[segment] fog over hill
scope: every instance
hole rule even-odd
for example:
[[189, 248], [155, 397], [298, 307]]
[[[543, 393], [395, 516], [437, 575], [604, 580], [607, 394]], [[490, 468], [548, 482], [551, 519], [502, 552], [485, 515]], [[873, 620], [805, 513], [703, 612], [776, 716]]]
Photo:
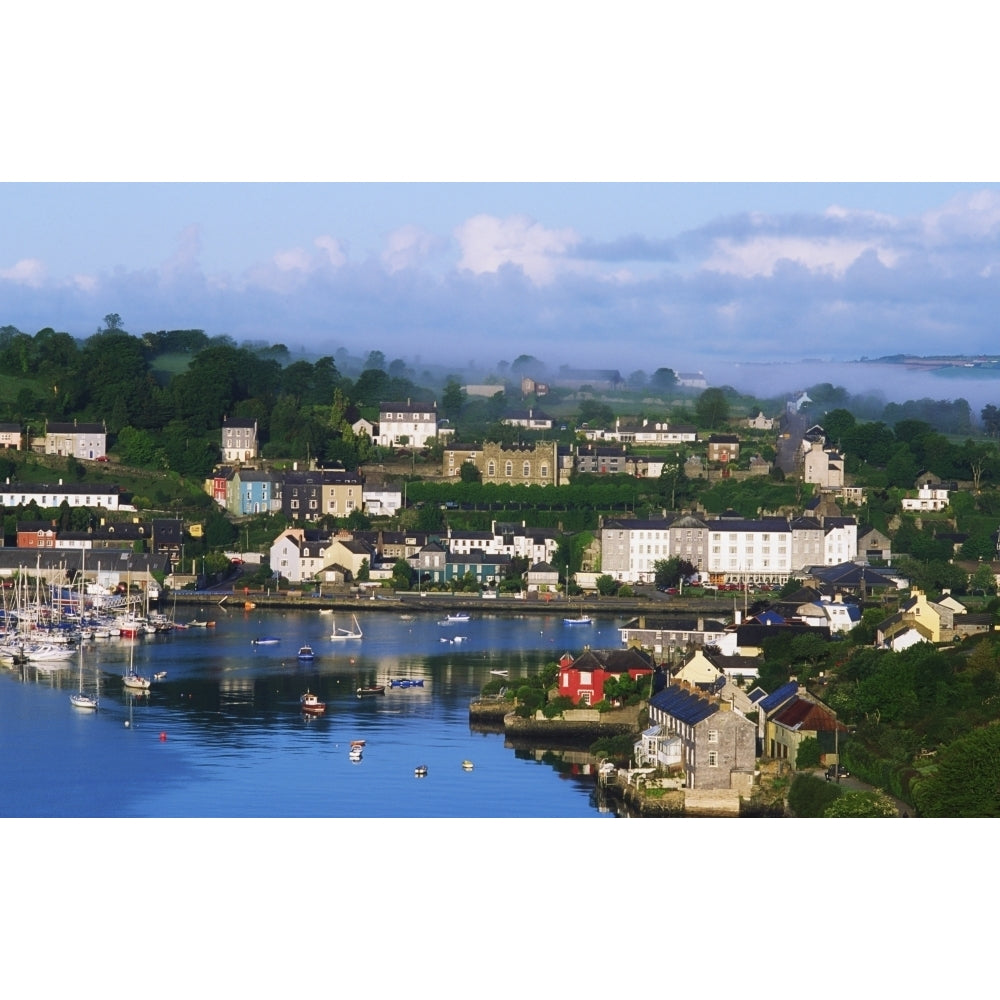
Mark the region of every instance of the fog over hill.
[[924, 399], [945, 400], [966, 399], [976, 419], [984, 405], [1000, 405], [1000, 373], [957, 368], [952, 368], [937, 372], [916, 371], [900, 365], [863, 361], [849, 363], [815, 360], [781, 362], [732, 364], [709, 362], [701, 369], [710, 385], [730, 385], [737, 390], [763, 398], [799, 391], [820, 383], [828, 383], [845, 389], [852, 395], [869, 395], [890, 402]]

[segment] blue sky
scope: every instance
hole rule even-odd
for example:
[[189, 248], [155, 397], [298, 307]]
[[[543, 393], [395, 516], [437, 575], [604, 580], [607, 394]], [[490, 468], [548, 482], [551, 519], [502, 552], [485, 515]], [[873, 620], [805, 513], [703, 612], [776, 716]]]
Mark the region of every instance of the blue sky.
[[757, 361], [820, 358], [844, 361], [896, 353], [992, 353], [1000, 351], [994, 327], [1000, 301], [1000, 186], [971, 184], [405, 183], [51, 183], [0, 184], [0, 322], [33, 333], [45, 326], [88, 337], [106, 313], [118, 312], [131, 333], [192, 326], [242, 339], [284, 342], [292, 351], [381, 350], [389, 357], [488, 364], [530, 353], [556, 367], [567, 362], [634, 370], [705, 368], [714, 359]]
[[[760, 9], [725, 3], [704, 12], [663, 12], [657, 4], [625, 3], [611, 20], [586, 3], [569, 22], [554, 8], [512, 3], [486, 25], [457, 4], [435, 3], [339, 13], [335, 22], [313, 22], [312, 8], [291, 3], [286, 18], [232, 23], [207, 9], [195, 35], [181, 18], [164, 18], [141, 48], [104, 8], [70, 18], [39, 75], [30, 47], [14, 48], [3, 72], [33, 82], [9, 108], [10, 140], [0, 179], [0, 322], [32, 333], [47, 325], [85, 338], [113, 311], [131, 333], [186, 327], [318, 353], [380, 351], [465, 368], [532, 354], [546, 362], [637, 370], [709, 368], [726, 362], [841, 361], [898, 353], [993, 353], [1000, 292], [1000, 183], [975, 181], [995, 163], [979, 103], [993, 93], [988, 35], [914, 14], [906, 24], [866, 7], [864, 32], [848, 17], [814, 25], [791, 4]], [[45, 13], [17, 12], [21, 35], [45, 29]], [[926, 73], [927, 46], [938, 47], [934, 74]]]

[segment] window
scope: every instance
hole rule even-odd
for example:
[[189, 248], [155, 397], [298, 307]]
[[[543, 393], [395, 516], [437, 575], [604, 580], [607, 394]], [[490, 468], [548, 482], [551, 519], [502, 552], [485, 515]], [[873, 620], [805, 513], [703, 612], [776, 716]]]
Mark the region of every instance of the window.
[[492, 460], [488, 463], [487, 470], [487, 475], [490, 477], [494, 477], [496, 473], [495, 464]]
[[708, 743], [718, 743], [718, 737], [719, 735], [717, 730], [708, 730]]
[[524, 461], [522, 469], [522, 474], [523, 478], [530, 478], [531, 473], [530, 466], [530, 462]]
[[512, 469], [513, 471], [512, 461], [508, 460], [505, 464], [505, 476], [508, 478], [512, 477]]
[[708, 755], [708, 767], [718, 767], [718, 751], [710, 751]]

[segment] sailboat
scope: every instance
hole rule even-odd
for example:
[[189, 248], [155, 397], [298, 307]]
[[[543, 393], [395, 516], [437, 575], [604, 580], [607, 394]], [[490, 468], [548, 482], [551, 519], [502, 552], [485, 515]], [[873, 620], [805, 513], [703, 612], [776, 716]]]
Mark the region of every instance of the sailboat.
[[332, 640], [362, 639], [363, 633], [361, 629], [356, 615], [352, 615], [353, 625], [352, 629], [334, 626], [330, 636], [331, 641]]
[[123, 675], [123, 684], [125, 688], [135, 691], [148, 691], [151, 686], [151, 681], [135, 672], [133, 664], [133, 654], [135, 644], [133, 640], [130, 644], [129, 671]]
[[70, 696], [71, 705], [76, 708], [84, 710], [97, 710], [99, 706], [98, 697], [85, 694], [83, 688], [83, 648], [81, 644], [79, 654], [79, 687], [78, 692], [74, 693]]

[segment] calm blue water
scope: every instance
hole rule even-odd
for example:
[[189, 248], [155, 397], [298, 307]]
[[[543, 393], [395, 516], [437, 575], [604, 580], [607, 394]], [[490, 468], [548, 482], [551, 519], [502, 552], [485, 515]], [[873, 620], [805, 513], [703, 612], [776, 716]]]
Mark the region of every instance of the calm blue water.
[[[335, 616], [306, 612], [271, 613], [228, 611], [211, 606], [196, 614], [216, 620], [214, 629], [193, 628], [131, 642], [121, 639], [90, 641], [83, 649], [84, 687], [92, 692], [99, 682], [101, 709], [95, 715], [72, 708], [68, 696], [79, 684], [79, 658], [56, 668], [8, 667], [0, 671], [0, 817], [581, 817], [601, 815], [592, 799], [593, 780], [556, 755], [531, 754], [505, 747], [503, 734], [472, 732], [467, 707], [496, 669], [509, 669], [511, 677], [533, 672], [565, 651], [620, 646], [615, 618], [598, 619], [593, 627], [566, 627], [559, 616], [515, 618], [474, 615], [469, 623], [441, 627], [435, 613], [405, 623], [396, 612], [359, 612], [363, 640], [330, 641]], [[148, 696], [128, 695], [120, 682], [132, 656], [136, 670], [146, 675], [167, 671]], [[422, 678], [424, 687], [387, 689], [384, 696], [358, 699], [357, 687], [401, 677]], [[308, 688], [328, 703], [325, 716], [306, 719], [299, 710], [299, 696]], [[347, 758], [351, 739], [368, 741], [361, 762]], [[299, 663], [295, 653], [306, 642], [317, 654], [313, 663]], [[252, 638], [277, 636], [278, 645], [253, 646]], [[413, 776], [417, 764], [429, 767], [425, 779]], [[472, 772], [461, 768], [464, 758], [475, 763]], [[336, 615], [337, 625], [350, 626], [350, 620]], [[461, 644], [440, 641], [461, 635]]]

